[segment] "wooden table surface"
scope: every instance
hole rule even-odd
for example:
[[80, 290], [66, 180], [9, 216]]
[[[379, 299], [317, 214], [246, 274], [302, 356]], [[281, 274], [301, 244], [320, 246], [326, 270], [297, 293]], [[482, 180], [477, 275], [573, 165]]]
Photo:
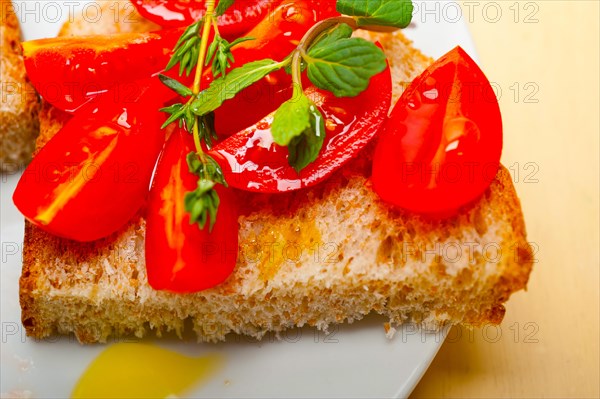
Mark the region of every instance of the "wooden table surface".
[[[469, 25], [486, 75], [503, 91], [500, 102], [505, 126], [505, 145], [503, 163], [511, 169], [522, 204], [529, 238], [540, 249], [527, 291], [514, 294], [507, 305], [507, 314], [501, 326], [481, 329], [455, 328], [411, 397], [562, 397], [600, 397], [599, 313], [599, 178], [600, 93], [599, 78], [599, 3], [595, 1], [545, 1], [532, 2], [498, 1], [462, 2], [463, 16], [470, 17]], [[497, 9], [503, 13], [499, 19], [496, 15]]]

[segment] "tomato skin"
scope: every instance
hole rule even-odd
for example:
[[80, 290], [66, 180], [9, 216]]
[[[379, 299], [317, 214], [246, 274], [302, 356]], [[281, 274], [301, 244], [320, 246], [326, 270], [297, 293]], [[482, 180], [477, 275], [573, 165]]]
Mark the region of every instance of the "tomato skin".
[[[308, 30], [316, 23], [322, 20], [339, 14], [335, 9], [335, 0], [317, 1], [285, 1], [276, 8], [246, 35], [256, 39], [251, 41], [244, 42], [233, 48], [232, 52], [235, 58], [235, 64], [231, 67], [239, 67], [246, 63], [266, 58], [281, 61], [293, 51]], [[275, 110], [284, 102], [292, 97], [292, 79], [283, 69], [267, 76], [241, 92], [235, 98], [225, 101], [215, 113], [215, 127], [219, 137], [227, 137], [257, 122], [267, 114]]]
[[372, 179], [375, 191], [387, 202], [417, 213], [442, 214], [455, 211], [460, 207], [478, 198], [489, 186], [494, 179], [498, 170], [502, 151], [502, 121], [499, 107], [491, 85], [479, 67], [461, 48], [457, 47], [435, 62], [408, 87], [394, 108], [378, 143], [374, 158]]
[[181, 293], [192, 293], [213, 287], [225, 281], [234, 270], [238, 253], [238, 223], [234, 198], [230, 190], [218, 185], [216, 189], [220, 199], [216, 222], [211, 233], [207, 228], [201, 230], [197, 224], [190, 224], [190, 215], [185, 211], [184, 204], [185, 194], [196, 189], [198, 178], [189, 172], [186, 160], [187, 154], [194, 151], [191, 135], [183, 130], [177, 130], [170, 137], [160, 158], [149, 198], [146, 221], [146, 238], [145, 243], [146, 265], [149, 284], [155, 289]]
[[273, 143], [270, 128], [274, 113], [267, 116], [256, 124], [232, 136], [213, 148], [210, 153], [221, 165], [229, 186], [249, 191], [267, 193], [278, 193], [297, 190], [314, 185], [326, 179], [333, 173], [353, 158], [372, 140], [385, 123], [391, 100], [391, 77], [389, 67], [382, 72], [373, 77], [367, 90], [354, 98], [336, 98], [332, 93], [320, 90], [312, 86], [306, 89], [305, 93], [317, 104], [324, 116], [327, 135], [320, 154], [316, 161], [309, 165], [298, 174], [288, 163], [288, 149]]
[[160, 128], [166, 116], [158, 112], [148, 112], [148, 108], [155, 109], [161, 105], [161, 100], [172, 94], [156, 79], [139, 81], [139, 90], [131, 101], [115, 102], [109, 91], [97, 103], [79, 111], [39, 152], [24, 172], [14, 192], [13, 201], [22, 214], [33, 224], [46, 231], [58, 236], [82, 242], [94, 241], [112, 234], [126, 224], [144, 203], [155, 163], [164, 142], [164, 132]]
[[[130, 0], [141, 15], [163, 27], [186, 27], [201, 18], [206, 11], [206, 6], [204, 1], [160, 0]], [[264, 18], [270, 10], [279, 4], [282, 0], [237, 0], [218, 20], [219, 31], [226, 39], [233, 39], [247, 32]]]
[[75, 111], [95, 97], [120, 83], [149, 77], [163, 70], [169, 61], [172, 50], [183, 30], [178, 29], [159, 32], [89, 36], [80, 38], [76, 37], [63, 37], [23, 42], [24, 63], [29, 78], [40, 95], [48, 102], [60, 109], [69, 112]]

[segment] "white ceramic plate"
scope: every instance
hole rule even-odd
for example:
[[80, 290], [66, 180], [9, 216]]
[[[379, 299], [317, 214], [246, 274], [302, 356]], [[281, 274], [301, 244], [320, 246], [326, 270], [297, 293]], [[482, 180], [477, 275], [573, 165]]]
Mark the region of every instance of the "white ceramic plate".
[[[248, 398], [279, 397], [364, 398], [407, 397], [427, 368], [443, 342], [444, 334], [426, 333], [407, 326], [398, 331], [394, 339], [388, 340], [384, 335], [383, 319], [373, 316], [352, 325], [342, 324], [328, 336], [313, 329], [292, 330], [280, 340], [267, 338], [259, 344], [244, 337], [233, 337], [226, 343], [215, 345], [186, 342], [170, 339], [154, 340], [153, 344], [189, 356], [198, 356], [217, 353], [224, 359], [223, 366], [208, 381], [190, 388], [185, 397], [239, 397]], [[70, 395], [77, 381], [87, 367], [107, 346], [103, 345], [81, 346], [71, 338], [39, 342], [27, 337], [20, 322], [18, 287], [22, 258], [23, 220], [10, 200], [19, 175], [2, 175], [0, 190], [1, 232], [1, 370], [0, 387], [1, 397], [65, 398]], [[422, 2], [414, 2], [417, 11], [413, 19], [414, 25], [405, 32], [424, 53], [437, 58], [458, 44], [476, 58], [473, 44], [463, 19], [456, 19], [458, 7], [452, 2]], [[16, 1], [26, 40], [55, 36], [71, 7], [82, 8], [87, 1], [27, 1]]]

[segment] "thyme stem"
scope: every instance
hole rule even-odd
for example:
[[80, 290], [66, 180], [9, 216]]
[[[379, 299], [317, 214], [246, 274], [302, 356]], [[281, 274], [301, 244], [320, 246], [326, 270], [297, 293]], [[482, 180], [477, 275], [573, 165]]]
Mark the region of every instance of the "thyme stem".
[[[201, 84], [204, 64], [206, 56], [208, 44], [208, 40], [211, 26], [213, 25], [213, 14], [215, 6], [215, 0], [206, 0], [206, 6], [207, 10], [205, 16], [200, 46], [200, 51], [195, 73], [195, 76], [192, 89], [194, 96], [198, 95], [201, 90]], [[195, 116], [196, 120], [193, 129], [193, 137], [196, 151], [202, 163], [206, 165], [207, 161], [201, 143], [199, 132], [199, 123], [198, 116]], [[204, 168], [204, 177], [206, 180], [210, 180], [208, 173], [207, 168]]]
[[296, 49], [293, 54], [291, 60], [291, 74], [294, 87], [294, 94], [298, 89], [301, 93], [303, 89], [302, 85], [301, 68], [302, 59], [301, 58], [302, 54], [300, 50]]
[[192, 90], [195, 96], [200, 93], [201, 85], [201, 81], [203, 70], [208, 44], [209, 35], [212, 24], [213, 14], [215, 6], [215, 0], [207, 0], [206, 3], [207, 10], [205, 16], [203, 30], [201, 38], [200, 51]]

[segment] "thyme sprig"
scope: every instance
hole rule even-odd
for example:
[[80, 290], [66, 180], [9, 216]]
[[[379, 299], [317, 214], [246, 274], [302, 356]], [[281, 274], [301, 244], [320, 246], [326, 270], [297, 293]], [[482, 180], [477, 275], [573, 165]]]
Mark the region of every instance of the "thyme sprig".
[[[227, 186], [221, 168], [217, 162], [204, 151], [204, 146], [211, 148], [213, 142], [217, 137], [214, 127], [214, 113], [199, 115], [191, 112], [191, 104], [201, 91], [203, 68], [211, 63], [213, 75], [220, 74], [225, 77], [226, 70], [234, 60], [230, 49], [248, 38], [242, 38], [230, 43], [220, 36], [214, 16], [224, 13], [227, 8], [232, 5], [233, 1], [221, 1], [218, 7], [215, 11], [215, 0], [206, 0], [207, 11], [203, 18], [187, 27], [176, 44], [171, 58], [166, 68], [167, 71], [179, 64], [179, 76], [189, 76], [195, 67], [193, 86], [189, 88], [177, 80], [165, 75], [159, 75], [161, 82], [188, 101], [174, 104], [160, 110], [170, 114], [163, 128], [176, 121], [180, 128], [184, 127], [193, 134], [195, 150], [187, 156], [188, 170], [198, 177], [197, 189], [185, 195], [185, 209], [190, 215], [190, 223], [196, 223], [203, 230], [207, 224], [211, 232], [216, 221], [220, 199], [215, 188], [217, 184]], [[215, 30], [214, 40], [209, 45], [210, 28]]]

